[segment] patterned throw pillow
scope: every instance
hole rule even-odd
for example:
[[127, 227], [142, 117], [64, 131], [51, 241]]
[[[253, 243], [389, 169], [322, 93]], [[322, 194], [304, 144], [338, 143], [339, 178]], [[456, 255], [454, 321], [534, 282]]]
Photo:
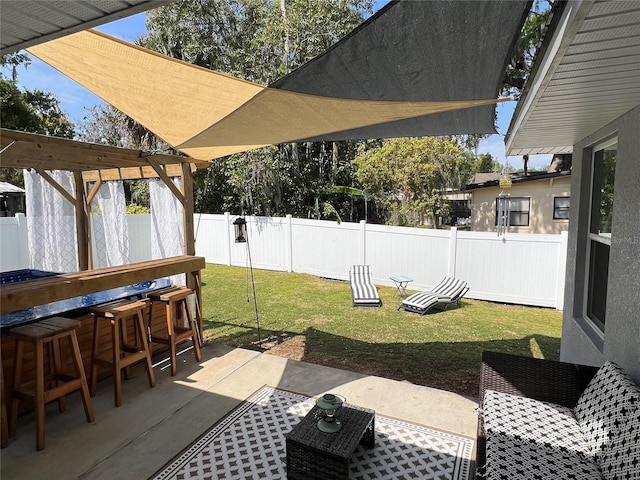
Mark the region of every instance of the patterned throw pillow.
[[568, 453], [591, 459], [591, 451], [575, 419], [572, 411], [568, 408], [542, 401], [495, 391], [487, 390], [484, 397], [483, 405], [484, 425], [488, 437], [494, 434], [507, 435], [517, 440], [529, 442], [550, 447], [561, 453]]
[[[620, 367], [611, 361], [607, 361], [598, 371], [580, 397], [574, 410], [575, 416], [597, 462], [602, 465], [604, 456], [608, 456], [611, 452], [606, 451], [608, 447], [618, 443], [620, 428], [629, 421], [630, 408], [640, 395], [640, 390]], [[605, 478], [614, 480], [615, 476], [608, 477], [605, 472]]]

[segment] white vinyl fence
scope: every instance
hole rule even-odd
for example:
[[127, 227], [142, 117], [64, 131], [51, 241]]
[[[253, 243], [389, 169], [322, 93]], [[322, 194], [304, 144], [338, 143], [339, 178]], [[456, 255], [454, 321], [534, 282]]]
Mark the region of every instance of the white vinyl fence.
[[[446, 275], [466, 280], [470, 284], [469, 298], [562, 309], [564, 292], [567, 235], [511, 234], [499, 237], [494, 233], [400, 227], [356, 223], [295, 219], [291, 217], [246, 217], [249, 243], [234, 243], [233, 215], [195, 214], [196, 254], [205, 257], [207, 263], [240, 266], [247, 266], [249, 248], [253, 267], [263, 269], [307, 273], [328, 278], [348, 280], [349, 266], [356, 264], [371, 265], [374, 281], [378, 285], [392, 286], [391, 275], [403, 275], [415, 279], [408, 287], [412, 291], [432, 288]], [[28, 267], [28, 256], [26, 263], [16, 266], [19, 251], [26, 251], [26, 239], [16, 241], [19, 228], [11, 226], [25, 221], [17, 218], [2, 220], [2, 252], [0, 267], [2, 271]], [[150, 219], [148, 215], [129, 215], [130, 257], [132, 262], [150, 259]]]

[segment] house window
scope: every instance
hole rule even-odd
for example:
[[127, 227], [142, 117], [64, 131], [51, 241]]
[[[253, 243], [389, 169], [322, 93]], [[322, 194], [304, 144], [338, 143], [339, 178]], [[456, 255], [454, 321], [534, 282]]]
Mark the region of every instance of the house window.
[[570, 201], [570, 197], [554, 197], [554, 201], [553, 220], [569, 220]]
[[614, 196], [614, 182], [617, 151], [617, 142], [611, 142], [607, 145], [594, 147], [592, 177], [592, 186], [590, 208], [590, 220], [588, 238], [588, 262], [586, 314], [604, 333], [606, 319], [606, 306], [610, 249], [612, 233], [612, 219]]
[[[529, 226], [530, 197], [510, 197], [508, 209], [509, 213], [509, 226]], [[498, 223], [498, 198], [496, 198], [495, 221], [496, 226]]]

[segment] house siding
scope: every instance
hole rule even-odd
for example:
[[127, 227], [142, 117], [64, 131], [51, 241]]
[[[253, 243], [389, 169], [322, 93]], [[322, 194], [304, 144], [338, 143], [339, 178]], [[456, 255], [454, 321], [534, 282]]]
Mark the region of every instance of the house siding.
[[[638, 191], [640, 184], [640, 107], [636, 107], [613, 122], [574, 145], [572, 176], [572, 210], [570, 215], [565, 296], [561, 350], [561, 359], [565, 361], [597, 365], [608, 359], [620, 364], [640, 385], [640, 198]], [[587, 253], [587, 238], [589, 215], [590, 178], [592, 146], [612, 136], [618, 137], [611, 244], [610, 252], [605, 331], [603, 335], [584, 317], [585, 285], [588, 264]]]
[[[556, 177], [513, 184], [506, 192], [513, 197], [530, 197], [530, 217], [529, 226], [524, 227], [510, 226], [508, 232], [517, 233], [558, 234], [569, 229], [569, 220], [553, 220], [554, 197], [569, 197], [571, 193], [571, 177]], [[495, 201], [502, 190], [498, 186], [482, 188], [472, 191], [471, 209], [471, 231], [487, 232], [496, 230], [495, 219]]]

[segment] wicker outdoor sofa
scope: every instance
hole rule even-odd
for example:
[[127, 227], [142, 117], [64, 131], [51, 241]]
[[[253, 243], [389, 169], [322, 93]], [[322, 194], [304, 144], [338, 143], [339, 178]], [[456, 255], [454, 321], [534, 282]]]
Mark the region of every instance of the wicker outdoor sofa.
[[480, 387], [480, 403], [476, 451], [477, 479], [569, 480], [573, 479], [640, 480], [640, 389], [619, 366], [612, 362], [606, 362], [601, 368], [486, 351], [482, 355]]

